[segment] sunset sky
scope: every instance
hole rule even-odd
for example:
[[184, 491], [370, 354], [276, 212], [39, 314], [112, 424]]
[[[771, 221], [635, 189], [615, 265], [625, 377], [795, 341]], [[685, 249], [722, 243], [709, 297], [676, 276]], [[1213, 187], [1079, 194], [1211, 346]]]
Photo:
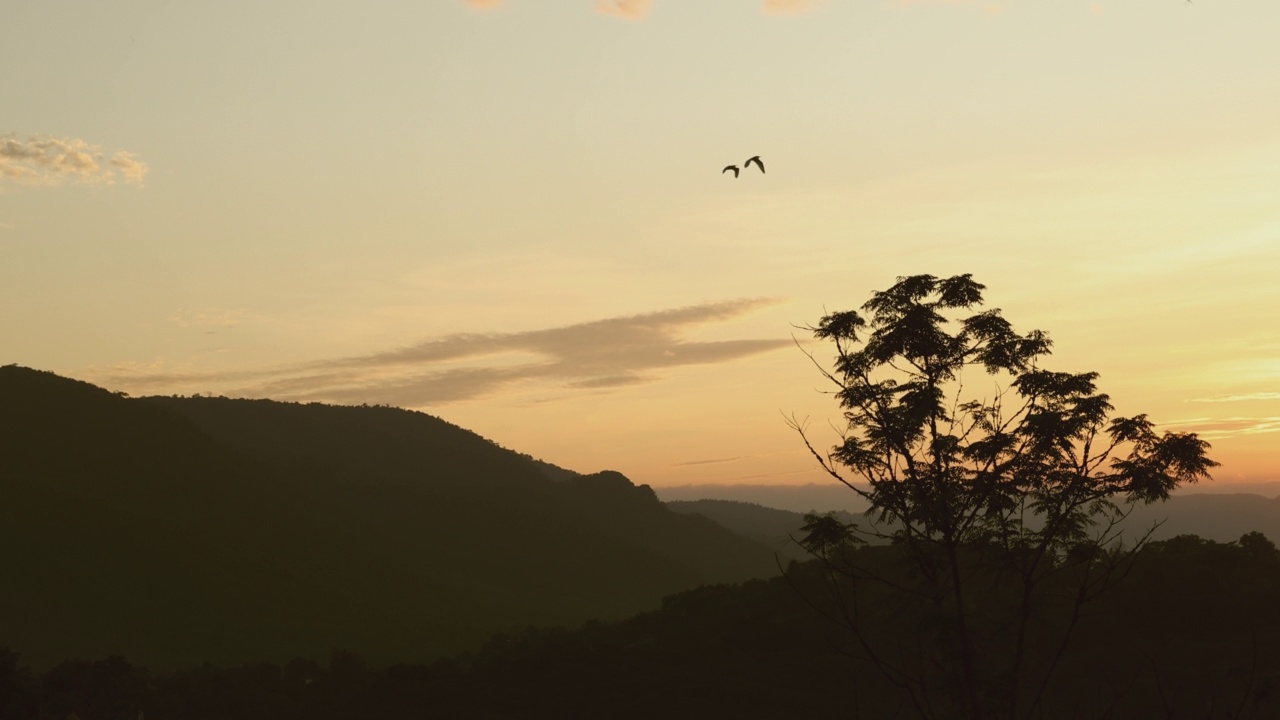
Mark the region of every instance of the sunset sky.
[[[808, 417], [816, 442], [831, 445], [840, 413], [794, 340], [827, 311], [856, 308], [900, 275], [972, 273], [1018, 330], [1045, 329], [1055, 341], [1052, 369], [1096, 372], [1120, 414], [1148, 413], [1161, 429], [1194, 430], [1213, 443], [1219, 482], [1280, 480], [1280, 4], [1273, 0], [613, 0], [443, 0], [212, 2], [9, 0], [0, 28], [0, 358], [135, 394], [212, 394], [419, 408], [536, 457], [583, 472], [611, 468], [656, 487], [694, 483], [794, 483], [823, 480], [783, 416]], [[759, 153], [768, 171], [722, 176], [720, 168]]]

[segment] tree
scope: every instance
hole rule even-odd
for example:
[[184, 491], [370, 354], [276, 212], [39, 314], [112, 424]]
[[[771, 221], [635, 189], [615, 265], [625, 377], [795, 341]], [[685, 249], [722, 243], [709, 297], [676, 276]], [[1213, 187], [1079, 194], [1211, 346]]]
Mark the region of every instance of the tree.
[[21, 657], [18, 653], [5, 646], [0, 646], [0, 719], [30, 717], [34, 714], [36, 696], [31, 671], [20, 663]]
[[[847, 422], [840, 442], [828, 453], [817, 452], [799, 420], [789, 421], [826, 472], [868, 501], [875, 525], [836, 527], [831, 518], [808, 517], [806, 545], [829, 572], [832, 605], [855, 638], [853, 649], [901, 691], [920, 717], [1034, 717], [1085, 604], [1122, 574], [1150, 533], [1122, 544], [1118, 525], [1136, 504], [1166, 500], [1173, 488], [1209, 477], [1208, 444], [1192, 433], [1158, 433], [1146, 415], [1112, 418], [1109, 397], [1096, 390], [1097, 373], [1054, 372], [1039, 366], [1053, 345], [1044, 331], [1016, 332], [998, 309], [981, 310], [984, 287], [967, 274], [946, 278], [923, 275], [903, 277], [856, 310], [829, 314], [808, 331], [835, 346], [832, 371], [810, 356], [832, 385]], [[914, 637], [877, 632], [868, 596], [913, 615]], [[964, 381], [976, 371], [995, 383], [989, 394], [973, 394]], [[849, 541], [864, 534], [892, 541], [890, 554]]]

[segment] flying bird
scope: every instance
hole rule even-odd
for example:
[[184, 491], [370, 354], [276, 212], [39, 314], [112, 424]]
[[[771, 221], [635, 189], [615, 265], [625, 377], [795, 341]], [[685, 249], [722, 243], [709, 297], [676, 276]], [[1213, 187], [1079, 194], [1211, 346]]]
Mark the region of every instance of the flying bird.
[[765, 173], [765, 168], [760, 158], [760, 156], [756, 155], [748, 159], [744, 164], [744, 168], [750, 166], [754, 162], [759, 168], [762, 173]]
[[735, 165], [729, 165], [722, 169], [722, 174], [731, 170], [732, 170], [736, 179], [739, 175], [740, 169]]

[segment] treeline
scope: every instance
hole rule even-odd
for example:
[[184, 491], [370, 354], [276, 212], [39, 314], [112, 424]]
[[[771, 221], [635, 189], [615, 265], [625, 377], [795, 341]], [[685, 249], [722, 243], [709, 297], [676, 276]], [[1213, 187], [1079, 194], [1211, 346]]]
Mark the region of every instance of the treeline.
[[[16, 653], [0, 650], [0, 718], [106, 720], [146, 718], [321, 720], [328, 718], [705, 717], [765, 718], [815, 716], [886, 718], [915, 716], [891, 681], [865, 656], [839, 620], [823, 616], [826, 572], [813, 563], [792, 563], [785, 577], [701, 588], [668, 597], [660, 610], [615, 623], [592, 622], [577, 630], [535, 629], [493, 637], [479, 652], [432, 664], [371, 667], [352, 652], [335, 652], [326, 664], [305, 660], [224, 667], [205, 666], [157, 675], [117, 657], [94, 661], [68, 661], [39, 674], [23, 668]], [[1254, 532], [1230, 544], [1184, 536], [1148, 545], [1121, 579], [1089, 606], [1031, 718], [1280, 718], [1280, 562], [1280, 551], [1265, 537]], [[883, 634], [912, 638], [930, 618], [903, 608], [877, 608]], [[895, 549], [881, 546], [860, 548], [865, 565], [893, 566]], [[923, 680], [942, 694], [954, 667], [939, 665]], [[1050, 625], [1063, 619], [1047, 607], [1035, 622]], [[998, 622], [982, 631], [999, 635]]]

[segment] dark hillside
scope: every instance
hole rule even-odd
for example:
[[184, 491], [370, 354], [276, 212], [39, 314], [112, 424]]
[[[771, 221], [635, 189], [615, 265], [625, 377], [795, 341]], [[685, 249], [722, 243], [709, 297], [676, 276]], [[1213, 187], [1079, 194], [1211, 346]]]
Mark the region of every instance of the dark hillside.
[[[681, 564], [700, 569], [700, 574], [715, 581], [728, 581], [777, 574], [769, 547], [754, 538], [746, 538], [709, 519], [672, 511], [658, 499], [653, 490], [647, 486], [634, 486], [623, 474], [613, 471], [604, 471], [590, 475], [581, 475], [556, 482], [552, 489], [562, 501], [590, 524], [594, 532], [625, 546], [647, 547]], [[748, 565], [741, 550], [744, 544], [754, 549]], [[761, 570], [760, 559], [765, 558], [772, 570]]]
[[[265, 470], [217, 445], [185, 419], [168, 409], [128, 400], [91, 385], [21, 368], [0, 367], [0, 564], [7, 574], [0, 590], [0, 634], [35, 660], [52, 660], [83, 653], [124, 652], [168, 662], [197, 647], [211, 659], [236, 657], [224, 643], [235, 626], [247, 652], [261, 651], [307, 624], [338, 624], [337, 607], [303, 602], [314, 590], [283, 562], [299, 555], [312, 532]], [[298, 529], [292, 533], [270, 532], [281, 525]]]
[[[676, 513], [703, 516], [739, 534], [765, 544], [772, 549], [784, 563], [791, 560], [808, 560], [811, 556], [792, 539], [802, 537], [800, 530], [804, 523], [804, 513], [777, 509], [743, 501], [703, 499], [686, 501], [667, 501], [666, 506]], [[861, 518], [842, 512], [842, 519], [846, 522], [859, 522]]]
[[618, 473], [554, 482], [527, 458], [429, 415], [382, 407], [351, 408], [208, 398], [128, 398], [50, 374], [11, 366], [0, 368], [0, 561], [9, 573], [0, 589], [0, 640], [38, 665], [72, 657], [120, 653], [154, 666], [326, 656], [332, 648], [358, 647], [372, 662], [423, 661], [466, 650], [498, 630], [622, 617], [656, 606], [663, 595], [707, 582], [738, 580], [777, 572], [770, 551], [702, 519], [677, 516]]
[[[805, 561], [813, 557], [795, 541], [804, 536], [805, 513], [767, 507], [753, 503], [731, 500], [703, 499], [688, 501], [667, 501], [666, 506], [677, 513], [702, 515], [741, 535], [769, 546], [783, 562], [792, 560]], [[867, 534], [878, 526], [864, 513], [852, 513], [845, 511], [833, 511], [842, 523], [853, 524], [865, 531], [860, 537], [873, 545], [887, 542], [883, 539]], [[888, 527], [881, 527], [880, 532], [889, 534]]]
[[[497, 540], [492, 550], [503, 554], [522, 551], [505, 545], [516, 537], [522, 548], [566, 558], [586, 552], [593, 557], [620, 550], [643, 552], [632, 561], [645, 566], [655, 554], [681, 573], [678, 584], [737, 580], [769, 573], [760, 560], [764, 550], [711, 524], [668, 511], [648, 486], [635, 486], [621, 473], [606, 471], [588, 475], [565, 472], [556, 479], [549, 477], [548, 466], [433, 416], [391, 407], [343, 407], [218, 398], [144, 398], [184, 414], [216, 440], [288, 474], [322, 486], [359, 482], [357, 495], [339, 492], [351, 511], [377, 494], [416, 507], [411, 535], [434, 538], [439, 547], [467, 548], [467, 555]], [[599, 544], [604, 537], [611, 543], [593, 548], [529, 545], [524, 540], [543, 536], [542, 543], [560, 543], [567, 532], [575, 543]], [[602, 579], [635, 571], [634, 565], [595, 568]], [[385, 532], [382, 510], [375, 510], [371, 532]], [[546, 601], [554, 608], [564, 600], [556, 593]], [[534, 567], [554, 559], [530, 560]], [[403, 513], [404, 507], [388, 511]]]
[[147, 397], [140, 401], [180, 413], [218, 442], [242, 454], [281, 469], [299, 470], [371, 484], [404, 483], [502, 487], [545, 485], [545, 476], [524, 456], [503, 448], [471, 432], [431, 415], [383, 406], [346, 407], [207, 397]]
[[[325, 664], [297, 661], [282, 665], [206, 666], [182, 672], [155, 674], [119, 658], [64, 664], [40, 677], [21, 671], [21, 660], [0, 646], [0, 688], [10, 688], [11, 707], [46, 709], [40, 717], [61, 718], [74, 711], [81, 717], [182, 717], [194, 720], [376, 720], [423, 716], [458, 718], [667, 718], [916, 717], [892, 670], [944, 631], [909, 606], [866, 604], [861, 610], [874, 614], [878, 664], [838, 619], [830, 586], [815, 563], [795, 563], [784, 578], [702, 587], [665, 598], [660, 609], [612, 623], [588, 623], [578, 630], [530, 629], [496, 635], [475, 653], [431, 664], [370, 668], [353, 655], [339, 652]], [[1280, 554], [1269, 540], [1253, 534], [1229, 544], [1185, 536], [1152, 544], [1119, 582], [1097, 597], [1097, 606], [1079, 618], [1073, 641], [1065, 646], [1039, 640], [1028, 648], [1034, 658], [1053, 659], [1056, 669], [1040, 690], [1037, 708], [1017, 718], [1202, 718], [1209, 720], [1280, 718], [1280, 616], [1272, 610], [1280, 600]], [[930, 665], [915, 696], [942, 710], [925, 717], [959, 717], [947, 709], [954, 664]], [[909, 579], [894, 547], [878, 546], [856, 551], [899, 580]], [[1051, 624], [1070, 615], [1070, 605], [1043, 605], [1034, 622]], [[1008, 623], [984, 625], [983, 642], [999, 642]]]

